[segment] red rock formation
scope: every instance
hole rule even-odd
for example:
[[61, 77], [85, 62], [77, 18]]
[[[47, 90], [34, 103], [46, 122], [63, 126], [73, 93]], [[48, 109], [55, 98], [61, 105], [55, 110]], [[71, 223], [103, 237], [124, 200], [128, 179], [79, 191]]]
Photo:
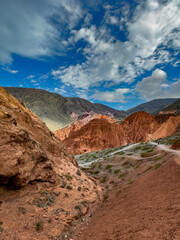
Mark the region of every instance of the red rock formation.
[[116, 122], [116, 120], [107, 116], [99, 114], [95, 114], [95, 113], [91, 111], [91, 112], [84, 114], [79, 117], [77, 121], [76, 121], [71, 125], [68, 126], [68, 127], [61, 129], [58, 130], [54, 132], [57, 137], [62, 141], [68, 137], [71, 133], [72, 132], [74, 132], [78, 130], [93, 119], [105, 119], [109, 122], [112, 123]]
[[[20, 239], [24, 240], [35, 239], [42, 240], [57, 239], [66, 225], [74, 219], [87, 212], [89, 203], [95, 201], [100, 188], [95, 186], [94, 182], [87, 177], [77, 166], [76, 161], [67, 149], [53, 133], [40, 121], [38, 117], [25, 107], [16, 99], [9, 94], [0, 86], [0, 223], [0, 239], [6, 240], [13, 239]], [[84, 193], [82, 200], [81, 188]], [[53, 224], [49, 224], [48, 220], [53, 222]], [[43, 228], [41, 233], [37, 232]], [[85, 201], [84, 205], [80, 202]]]
[[109, 122], [105, 119], [93, 119], [87, 124], [78, 130], [70, 133], [68, 138], [67, 138], [62, 142], [67, 146], [69, 146], [69, 149], [75, 154], [77, 154], [85, 152], [99, 150], [109, 148], [111, 148], [115, 146], [119, 146], [121, 142], [121, 145], [126, 144], [125, 140], [121, 141], [124, 137], [118, 137], [123, 134], [123, 132], [119, 134], [118, 133], [119, 126], [115, 123], [111, 123]]
[[180, 150], [180, 141], [176, 141], [178, 142], [173, 143], [171, 147], [172, 149], [176, 150]]
[[78, 128], [73, 131], [73, 129], [70, 130], [67, 136], [62, 142], [70, 149], [73, 154], [78, 154], [86, 152], [100, 150], [128, 144], [134, 142], [142, 142], [168, 136], [174, 133], [177, 127], [180, 122], [180, 117], [178, 117], [167, 115], [153, 116], [147, 113], [142, 111], [133, 114], [129, 116], [119, 125], [115, 123], [111, 123], [104, 119], [95, 119], [90, 122], [79, 129]]

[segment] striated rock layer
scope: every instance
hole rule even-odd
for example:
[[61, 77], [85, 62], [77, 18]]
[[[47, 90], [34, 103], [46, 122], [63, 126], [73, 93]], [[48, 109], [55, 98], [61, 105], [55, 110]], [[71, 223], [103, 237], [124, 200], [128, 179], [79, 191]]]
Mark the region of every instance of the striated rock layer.
[[160, 138], [168, 136], [174, 133], [178, 127], [180, 120], [180, 116], [160, 115], [154, 116], [142, 111], [133, 114], [129, 116], [120, 124], [112, 123], [104, 119], [94, 119], [82, 127], [80, 125], [77, 129], [74, 127], [68, 129], [69, 133], [65, 136], [63, 136], [63, 143], [70, 149], [73, 154], [80, 154], [86, 152], [95, 151], [114, 147], [128, 144], [134, 142], [143, 142]]
[[99, 114], [95, 114], [95, 113], [91, 111], [90, 113], [86, 113], [86, 114], [80, 116], [77, 121], [76, 121], [71, 125], [68, 126], [68, 127], [61, 129], [58, 130], [54, 132], [57, 137], [62, 141], [68, 137], [71, 133], [72, 132], [74, 132], [78, 130], [82, 127], [89, 122], [94, 119], [105, 119], [109, 122], [111, 123], [115, 123], [116, 121], [117, 120], [112, 117], [109, 117], [105, 115]]
[[0, 239], [6, 240], [13, 239], [19, 239], [23, 240], [36, 239], [40, 240], [57, 239], [67, 225], [87, 212], [90, 203], [95, 202], [97, 198], [101, 198], [101, 189], [95, 186], [95, 182], [85, 175], [77, 166], [77, 162], [66, 148], [60, 141], [39, 119], [36, 115], [26, 108], [16, 99], [9, 94], [0, 86], [0, 183]]

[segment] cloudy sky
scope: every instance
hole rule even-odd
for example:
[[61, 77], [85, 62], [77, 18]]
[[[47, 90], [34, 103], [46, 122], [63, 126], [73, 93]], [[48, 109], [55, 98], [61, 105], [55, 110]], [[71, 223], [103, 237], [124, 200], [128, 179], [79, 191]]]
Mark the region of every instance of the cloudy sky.
[[113, 0], [22, 0], [0, 0], [0, 86], [11, 86], [40, 88], [66, 96], [72, 96], [84, 98], [94, 102], [100, 102], [117, 109], [127, 109], [148, 100], [159, 98], [180, 97], [180, 0], [129, 0], [123, 1]]

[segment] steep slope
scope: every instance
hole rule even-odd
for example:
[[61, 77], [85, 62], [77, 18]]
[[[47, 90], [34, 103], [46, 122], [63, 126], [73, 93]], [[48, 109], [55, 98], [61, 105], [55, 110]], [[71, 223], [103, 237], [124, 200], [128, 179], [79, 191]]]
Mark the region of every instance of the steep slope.
[[[68, 128], [67, 135], [63, 135], [63, 142], [70, 150], [74, 154], [78, 154], [91, 151], [95, 151], [124, 145], [135, 142], [144, 142], [168, 136], [176, 132], [180, 123], [180, 116], [162, 115], [153, 116], [145, 112], [137, 112], [127, 117], [121, 124], [111, 123], [103, 119], [96, 119], [92, 120], [88, 123], [82, 127], [74, 128]], [[58, 133], [55, 134], [60, 137]]]
[[168, 153], [166, 158], [166, 162], [162, 166], [155, 170], [155, 169], [136, 180], [130, 185], [120, 191], [119, 192], [120, 184], [116, 185], [116, 190], [112, 189], [111, 194], [104, 204], [96, 212], [88, 226], [83, 228], [76, 239], [81, 240], [106, 240], [127, 240], [131, 239], [136, 240], [151, 240], [180, 239], [180, 210], [179, 212], [180, 204], [179, 200], [180, 198], [180, 158]]
[[173, 114], [171, 113], [176, 114], [180, 114], [180, 99], [177, 100], [173, 103], [163, 109], [160, 113], [160, 114], [162, 113], [165, 114], [163, 113], [169, 114]]
[[148, 134], [153, 132], [157, 129], [159, 125], [156, 121], [154, 116], [144, 112], [138, 112], [128, 117], [119, 125], [115, 123], [111, 123], [104, 119], [96, 119], [92, 120], [81, 128], [79, 130], [71, 131], [68, 136], [63, 142], [72, 152], [74, 154], [79, 154], [84, 152], [100, 150], [128, 144], [128, 143], [135, 142], [146, 141]]
[[22, 101], [25, 105], [27, 107], [33, 111], [52, 131], [65, 127], [70, 124], [77, 120], [79, 116], [91, 111], [95, 113], [93, 114], [98, 114], [109, 115], [120, 120], [124, 119], [126, 115], [124, 111], [119, 111], [106, 106], [101, 104], [94, 104], [84, 99], [72, 97], [73, 98], [64, 97], [58, 94], [48, 92], [44, 90], [24, 88], [19, 88], [9, 87], [5, 89], [15, 97]]
[[[88, 178], [77, 166], [77, 162], [65, 147], [45, 125], [39, 119], [36, 115], [22, 105], [19, 101], [9, 94], [0, 86], [0, 181], [0, 239], [6, 240], [13, 239], [20, 239], [24, 240], [35, 239], [41, 240], [56, 239], [65, 227], [74, 219], [87, 212], [90, 202], [94, 202], [98, 197], [98, 190], [93, 181]], [[97, 189], [96, 194], [94, 189]]]
[[129, 115], [139, 111], [144, 111], [151, 114], [155, 114], [157, 113], [164, 108], [169, 105], [175, 102], [178, 99], [172, 98], [169, 98], [165, 99], [156, 99], [139, 105], [126, 111], [127, 114]]
[[72, 124], [66, 127], [67, 128], [60, 129], [54, 132], [55, 135], [62, 141], [70, 135], [71, 133], [76, 131], [83, 127], [83, 126], [89, 122], [93, 119], [105, 119], [109, 122], [111, 123], [115, 123], [117, 121], [113, 118], [111, 118], [107, 116], [99, 114], [95, 114], [92, 112], [85, 114], [80, 116], [77, 121], [76, 121]]

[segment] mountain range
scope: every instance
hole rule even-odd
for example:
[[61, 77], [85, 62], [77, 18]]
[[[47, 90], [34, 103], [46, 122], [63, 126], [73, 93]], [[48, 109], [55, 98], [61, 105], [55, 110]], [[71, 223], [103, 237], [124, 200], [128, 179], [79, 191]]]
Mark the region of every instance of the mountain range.
[[49, 92], [44, 90], [27, 88], [9, 87], [4, 88], [15, 97], [24, 103], [24, 105], [34, 112], [43, 122], [45, 122], [49, 129], [53, 131], [66, 127], [74, 122], [74, 121], [79, 120], [86, 119], [85, 121], [93, 119], [98, 114], [105, 115], [109, 117], [114, 118], [119, 124], [123, 120], [129, 115], [139, 111], [144, 111], [151, 114], [157, 113], [162, 110], [169, 105], [175, 102], [177, 99], [172, 98], [162, 99], [158, 99], [147, 102], [139, 105], [126, 111], [116, 110], [105, 105], [98, 103], [93, 103], [87, 100], [80, 98], [70, 97], [64, 97], [58, 94]]
[[[66, 128], [55, 132], [55, 133], [62, 141], [67, 148], [74, 154], [78, 154], [116, 147], [129, 144], [129, 143], [146, 142], [150, 140], [155, 140], [161, 138], [163, 138], [175, 133], [178, 128], [180, 124], [180, 116], [172, 116], [169, 114], [162, 114], [155, 116], [145, 112], [141, 111], [142, 112], [137, 112], [127, 117], [119, 124], [110, 122], [106, 119], [93, 119], [88, 123], [76, 129], [75, 126], [70, 131]], [[65, 134], [67, 129], [69, 133]], [[62, 136], [67, 136], [63, 138]]]
[[4, 88], [15, 97], [24, 103], [24, 105], [34, 112], [52, 131], [65, 127], [70, 124], [74, 122], [75, 120], [83, 118], [91, 113], [95, 114], [101, 114], [111, 116], [120, 121], [121, 121], [125, 118], [126, 114], [124, 111], [119, 111], [102, 104], [98, 103], [92, 103], [84, 99], [72, 97], [73, 98], [64, 97], [60, 95], [55, 93], [51, 93], [47, 91], [38, 89], [22, 88], [10, 87]]

